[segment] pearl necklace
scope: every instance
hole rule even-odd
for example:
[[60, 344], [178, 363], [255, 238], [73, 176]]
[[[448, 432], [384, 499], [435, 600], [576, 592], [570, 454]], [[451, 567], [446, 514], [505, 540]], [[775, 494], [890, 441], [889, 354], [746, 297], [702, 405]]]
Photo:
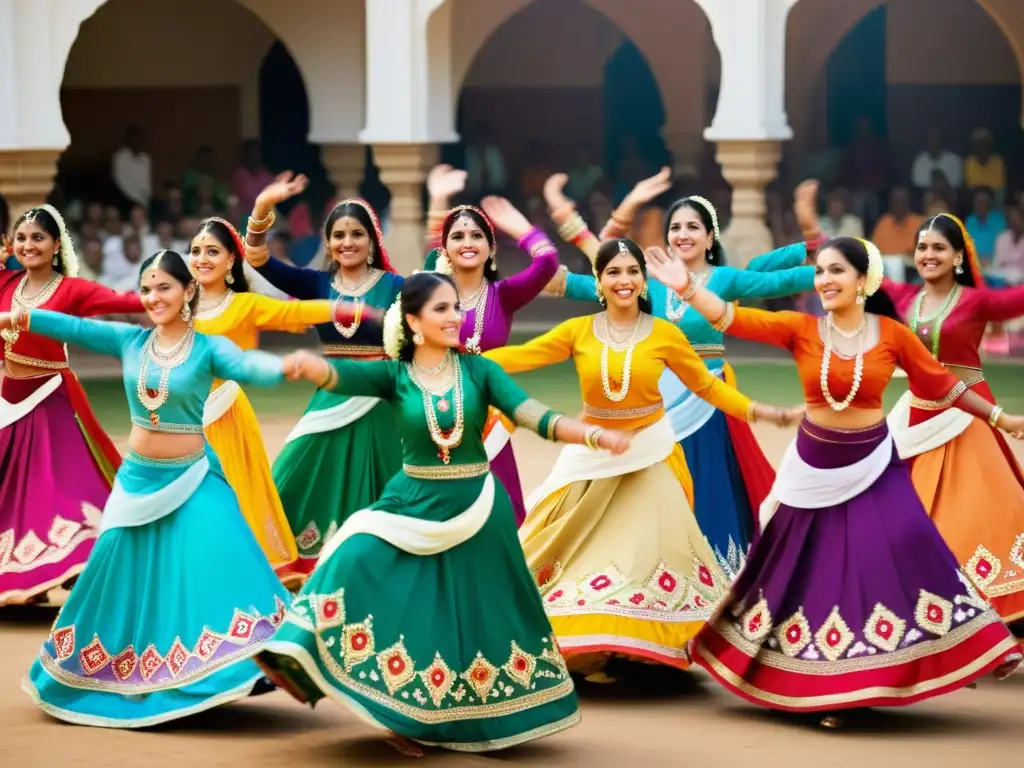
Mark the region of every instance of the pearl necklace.
[[485, 278], [479, 287], [465, 302], [461, 302], [464, 315], [471, 311], [475, 312], [473, 334], [466, 340], [464, 347], [468, 353], [477, 355], [481, 354], [480, 342], [482, 337], [487, 304], [489, 284]]
[[[12, 297], [11, 308], [12, 312], [19, 308], [26, 310], [36, 308], [49, 301], [62, 283], [64, 276], [60, 273], [54, 273], [44, 287], [33, 296], [25, 296], [25, 290], [28, 280], [28, 275], [24, 276], [19, 283]], [[4, 341], [5, 354], [11, 354], [13, 346], [18, 340], [21, 331], [15, 327], [8, 330], [0, 331], [0, 336]]]
[[[666, 297], [666, 316], [669, 321], [673, 323], [678, 323], [682, 318], [690, 304], [679, 299], [675, 291], [668, 290]], [[689, 272], [691, 284], [695, 285], [698, 289], [704, 287], [708, 280], [713, 267], [710, 267], [698, 273]]]
[[346, 286], [341, 278], [340, 272], [334, 275], [333, 285], [339, 296], [354, 299], [354, 311], [352, 325], [346, 325], [335, 319], [333, 325], [340, 335], [346, 339], [351, 339], [360, 328], [363, 309], [365, 302], [363, 298], [382, 276], [383, 271], [370, 267], [363, 279], [356, 286]]
[[607, 340], [602, 342], [601, 367], [601, 378], [604, 394], [609, 401], [617, 403], [623, 401], [628, 394], [631, 376], [631, 365], [633, 353], [643, 318], [643, 314], [640, 315], [629, 337], [624, 344], [616, 344], [616, 351], [620, 351], [625, 345], [626, 353], [623, 363], [622, 380], [621, 388], [617, 391], [612, 391], [609, 375], [609, 342], [613, 341], [611, 333], [611, 327], [606, 314], [603, 314], [604, 334]]
[[226, 304], [233, 300], [235, 293], [232, 289], [227, 289], [221, 296], [213, 300], [211, 304], [204, 306], [205, 293], [201, 291], [200, 296], [200, 301], [198, 307], [198, 314], [210, 316]]
[[418, 363], [414, 358], [412, 362], [417, 371], [421, 374], [428, 376], [436, 376], [446, 369], [449, 363], [452, 354], [449, 350], [445, 354], [440, 363], [430, 368], [425, 368]]
[[[408, 366], [410, 377], [421, 392], [428, 429], [431, 439], [438, 449], [438, 458], [446, 465], [450, 463], [450, 452], [461, 444], [464, 431], [464, 416], [461, 367], [457, 356], [453, 355], [454, 367], [454, 384], [452, 388], [452, 397], [455, 409], [453, 427], [448, 430], [442, 429], [439, 424], [431, 393], [419, 379], [413, 366]], [[444, 412], [448, 409], [440, 407], [448, 401], [442, 397], [437, 406]]]
[[[825, 343], [821, 366], [820, 379], [821, 390], [826, 401], [832, 409], [838, 412], [846, 410], [853, 402], [858, 392], [862, 381], [865, 337], [864, 333], [867, 327], [866, 316], [856, 331], [852, 332], [846, 332], [836, 326], [833, 321], [832, 314], [826, 316], [826, 324]], [[851, 388], [846, 398], [841, 402], [837, 402], [830, 393], [828, 380], [832, 350], [831, 332], [833, 328], [843, 337], [849, 339], [860, 337], [858, 349], [855, 359], [854, 374]]]
[[[136, 389], [137, 399], [149, 413], [149, 422], [156, 428], [161, 421], [157, 412], [167, 401], [170, 395], [169, 384], [171, 370], [187, 360], [193, 347], [195, 336], [194, 328], [190, 327], [184, 336], [168, 351], [161, 350], [156, 343], [156, 331], [153, 331], [143, 347]], [[148, 387], [149, 366], [151, 359], [160, 369], [159, 386], [155, 389]]]

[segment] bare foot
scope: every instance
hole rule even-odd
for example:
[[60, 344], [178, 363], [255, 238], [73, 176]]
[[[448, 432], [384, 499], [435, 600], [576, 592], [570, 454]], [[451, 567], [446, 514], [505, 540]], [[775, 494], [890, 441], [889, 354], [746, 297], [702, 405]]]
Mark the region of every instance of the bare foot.
[[418, 745], [408, 739], [393, 732], [392, 731], [387, 741], [401, 754], [408, 757], [421, 758], [425, 756], [424, 750]]
[[824, 728], [834, 730], [841, 728], [843, 725], [843, 720], [839, 717], [831, 715], [821, 718], [820, 725]]

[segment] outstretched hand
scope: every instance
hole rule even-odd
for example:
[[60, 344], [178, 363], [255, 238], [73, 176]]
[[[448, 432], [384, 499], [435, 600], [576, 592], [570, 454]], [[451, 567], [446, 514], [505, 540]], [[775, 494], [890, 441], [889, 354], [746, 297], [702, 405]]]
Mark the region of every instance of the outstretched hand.
[[661, 246], [648, 247], [644, 252], [648, 275], [680, 294], [686, 291], [690, 284], [690, 274], [682, 260], [672, 258]]
[[290, 171], [285, 171], [277, 176], [274, 181], [261, 191], [256, 202], [257, 208], [272, 209], [282, 202], [302, 193], [308, 187], [309, 179], [303, 174], [297, 175]]
[[633, 437], [628, 433], [617, 430], [603, 430], [598, 437], [597, 443], [599, 447], [608, 450], [614, 455], [620, 455], [629, 449]]
[[672, 187], [671, 168], [666, 166], [653, 176], [638, 182], [622, 201], [623, 206], [637, 210], [665, 193]]
[[325, 381], [329, 373], [329, 363], [323, 358], [307, 350], [298, 350], [284, 357], [282, 365], [285, 377], [293, 381], [305, 379], [318, 385]]
[[466, 171], [457, 169], [447, 164], [439, 164], [430, 171], [427, 178], [427, 190], [431, 199], [446, 200], [462, 192], [465, 188], [468, 175]]
[[543, 187], [543, 195], [548, 208], [549, 212], [554, 212], [560, 209], [571, 208], [575, 204], [564, 194], [564, 188], [570, 179], [566, 173], [556, 173], [548, 178]]
[[518, 241], [532, 230], [533, 226], [529, 220], [504, 197], [494, 196], [488, 196], [482, 200], [481, 207], [496, 228], [504, 232]]
[[819, 219], [817, 209], [819, 182], [812, 178], [801, 183], [794, 192], [794, 212], [802, 232], [806, 236], [817, 235], [820, 231]]
[[1001, 420], [1003, 429], [1014, 438], [1018, 440], [1024, 440], [1024, 417], [1004, 414]]

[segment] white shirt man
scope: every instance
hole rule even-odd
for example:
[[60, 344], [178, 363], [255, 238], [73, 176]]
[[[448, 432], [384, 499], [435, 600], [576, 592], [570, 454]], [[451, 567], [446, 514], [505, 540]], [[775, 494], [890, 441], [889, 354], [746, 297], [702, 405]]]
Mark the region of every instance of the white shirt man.
[[125, 143], [112, 157], [112, 180], [125, 197], [148, 208], [152, 197], [152, 173], [150, 156], [140, 149], [142, 136], [141, 129], [133, 128], [127, 132]]

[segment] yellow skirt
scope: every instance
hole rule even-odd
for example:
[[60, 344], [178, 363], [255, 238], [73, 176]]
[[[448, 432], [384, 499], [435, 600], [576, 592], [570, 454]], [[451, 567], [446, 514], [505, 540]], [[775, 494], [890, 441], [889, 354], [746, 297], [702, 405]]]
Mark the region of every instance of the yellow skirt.
[[980, 420], [974, 420], [964, 432], [944, 445], [916, 457], [912, 460], [912, 478], [917, 491], [940, 533], [970, 578], [1007, 623], [1024, 619], [1024, 486], [1019, 465], [994, 431]]
[[617, 477], [575, 482], [545, 497], [529, 513], [519, 532], [526, 558], [538, 584], [563, 657], [574, 671], [595, 672], [613, 654], [685, 669], [690, 663], [686, 645], [709, 619], [717, 602], [727, 593], [728, 580], [696, 522], [692, 507], [692, 482], [681, 447], [677, 446], [666, 460], [642, 470]]
[[267, 454], [256, 415], [244, 392], [240, 390], [227, 413], [205, 428], [206, 437], [222, 465], [226, 479], [235, 492], [243, 515], [272, 566], [281, 576], [286, 575], [288, 566], [298, 559], [298, 551], [273, 480]]

